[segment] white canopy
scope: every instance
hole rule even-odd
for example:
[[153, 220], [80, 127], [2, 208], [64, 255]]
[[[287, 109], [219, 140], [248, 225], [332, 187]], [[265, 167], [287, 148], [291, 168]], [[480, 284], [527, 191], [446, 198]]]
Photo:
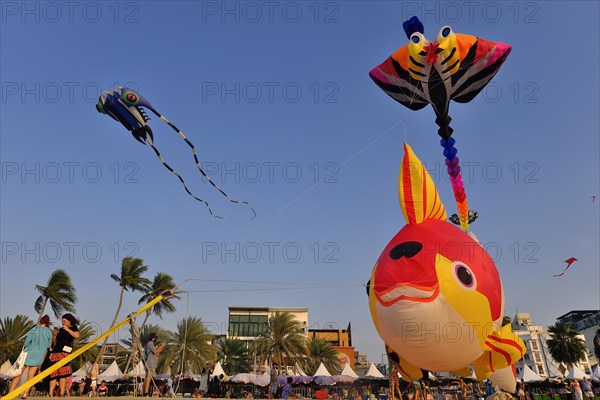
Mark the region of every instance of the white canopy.
[[582, 379], [585, 377], [590, 378], [589, 376], [585, 374], [582, 370], [575, 366], [573, 366], [573, 368], [569, 371], [567, 376], [565, 377], [568, 379]]
[[270, 384], [270, 380], [271, 380], [269, 371], [266, 371], [264, 374], [258, 375], [253, 379], [251, 379], [251, 383], [256, 385], [259, 386], [266, 386]]
[[72, 374], [72, 377], [86, 377], [90, 368], [91, 368], [90, 363], [88, 362], [82, 366], [76, 371]]
[[516, 375], [519, 380], [522, 379], [526, 382], [541, 381], [545, 379], [539, 375], [530, 368], [527, 364], [523, 364], [523, 367], [519, 374]]
[[7, 359], [0, 367], [0, 374], [4, 374], [10, 370], [12, 363]]
[[344, 367], [344, 368], [340, 374], [341, 375], [349, 376], [354, 378], [358, 378], [358, 376], [351, 368], [349, 363], [345, 363], [347, 364]]
[[[600, 379], [600, 364], [598, 364], [592, 371], [592, 378]], [[1, 372], [1, 367], [0, 370]]]
[[221, 374], [225, 377], [223, 378], [228, 378], [228, 376], [224, 371], [222, 367], [220, 362], [217, 362], [214, 367], [213, 371], [210, 375], [211, 378], [215, 376], [220, 376]]
[[136, 366], [130, 371], [127, 374], [128, 376], [133, 377], [145, 377], [146, 373], [143, 361], [140, 360]]
[[294, 376], [307, 376], [307, 375], [301, 367], [297, 364], [296, 364], [294, 368]]
[[231, 382], [238, 383], [242, 383], [246, 384], [251, 383], [251, 382], [255, 377], [256, 379], [256, 375], [247, 373], [242, 373], [234, 375], [231, 379]]
[[313, 376], [332, 376], [326, 368], [322, 362], [321, 362], [317, 370]]
[[110, 382], [114, 381], [123, 377], [123, 373], [122, 372], [115, 361], [113, 361], [113, 363], [103, 372], [98, 376], [98, 382], [105, 381]]
[[380, 378], [384, 378], [384, 376], [376, 367], [374, 363], [371, 363], [370, 367], [369, 365], [369, 368], [364, 376], [365, 377]]

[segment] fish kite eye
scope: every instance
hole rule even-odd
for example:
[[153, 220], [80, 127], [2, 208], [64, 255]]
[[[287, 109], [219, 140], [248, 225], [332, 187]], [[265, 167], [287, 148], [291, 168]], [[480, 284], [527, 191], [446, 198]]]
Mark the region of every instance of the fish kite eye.
[[474, 275], [470, 268], [460, 263], [455, 265], [454, 272], [457, 282], [466, 289], [470, 291], [475, 290], [477, 285], [476, 284], [476, 280]]

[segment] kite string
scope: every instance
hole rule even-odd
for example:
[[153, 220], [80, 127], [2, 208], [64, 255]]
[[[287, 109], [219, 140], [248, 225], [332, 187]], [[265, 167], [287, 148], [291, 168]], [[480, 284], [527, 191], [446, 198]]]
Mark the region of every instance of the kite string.
[[250, 208], [253, 213], [252, 219], [257, 215], [253, 207], [246, 201], [242, 201], [233, 199], [226, 194], [216, 183], [214, 183], [202, 168], [198, 158], [196, 149], [192, 142], [184, 135], [182, 131], [178, 128], [170, 121], [156, 110], [152, 108], [150, 108], [151, 111], [178, 133], [178, 134], [187, 144], [191, 148], [192, 152], [197, 168], [201, 173], [206, 180], [217, 190], [229, 201], [236, 204], [242, 204], [246, 205]]
[[162, 164], [171, 172], [176, 175], [184, 187], [185, 191], [192, 197], [198, 201], [206, 205], [209, 211], [212, 216], [219, 219], [223, 219], [224, 218], [219, 216], [214, 214], [208, 202], [202, 199], [197, 197], [193, 194], [191, 192], [188, 188], [185, 182], [179, 173], [174, 170], [170, 165], [165, 162], [162, 156], [158, 150], [153, 144], [152, 140], [148, 137], [145, 138], [146, 143], [152, 148]]

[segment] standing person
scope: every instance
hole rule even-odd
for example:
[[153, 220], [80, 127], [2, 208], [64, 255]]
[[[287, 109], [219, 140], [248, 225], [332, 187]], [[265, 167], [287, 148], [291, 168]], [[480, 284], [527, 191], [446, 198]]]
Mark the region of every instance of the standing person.
[[593, 399], [594, 395], [592, 385], [590, 381], [585, 376], [581, 382], [581, 388], [587, 399]]
[[202, 398], [205, 396], [208, 389], [209, 369], [209, 363], [206, 363], [206, 365], [203, 369], [201, 374], [199, 387], [198, 398]]
[[391, 400], [395, 400], [395, 396], [397, 392], [399, 398], [397, 399], [402, 400], [402, 395], [401, 390], [399, 384], [399, 376], [398, 372], [399, 366], [395, 363], [391, 364], [393, 365], [392, 371], [390, 374], [390, 380]]
[[524, 379], [521, 379], [521, 381], [517, 383], [517, 394], [519, 398], [519, 400], [526, 400], [526, 396]]
[[461, 392], [461, 399], [463, 400], [467, 400], [467, 386], [463, 379], [461, 377], [459, 380], [459, 384]]
[[99, 373], [99, 368], [98, 363], [94, 363], [92, 367], [90, 372], [91, 382], [91, 388], [92, 394], [95, 398], [97, 394], [96, 390]]
[[596, 332], [596, 333], [593, 340], [594, 346], [594, 350], [596, 358], [596, 359], [600, 364], [600, 327]]
[[150, 384], [156, 374], [157, 361], [157, 357], [160, 353], [166, 346], [166, 343], [164, 342], [156, 348], [155, 343], [158, 337], [156, 333], [151, 333], [149, 336], [149, 340], [145, 347], [146, 359], [146, 380], [144, 386], [144, 395], [149, 395]]
[[270, 372], [270, 382], [268, 392], [269, 399], [274, 399], [278, 389], [277, 376], [276, 370], [273, 367]]
[[[16, 389], [22, 374], [27, 368], [27, 380], [32, 379], [35, 375], [39, 367], [42, 363], [46, 355], [47, 350], [51, 347], [52, 341], [52, 332], [49, 328], [50, 320], [48, 315], [44, 315], [38, 323], [39, 324], [27, 334], [24, 345], [27, 352], [27, 356], [24, 363], [23, 371], [17, 376], [13, 377], [10, 388], [11, 392]], [[22, 393], [21, 398], [26, 399], [29, 389]]]
[[575, 396], [575, 400], [583, 400], [583, 396], [580, 384], [579, 383], [576, 379], [573, 379], [571, 383], [571, 389], [573, 392]]
[[[50, 361], [54, 364], [68, 356], [72, 351], [74, 340], [79, 337], [79, 332], [77, 327], [78, 321], [72, 314], [68, 313], [62, 316], [62, 326], [57, 333], [55, 342], [50, 355]], [[71, 376], [71, 367], [69, 362], [51, 374], [51, 379], [49, 385], [50, 396], [54, 396], [54, 391], [56, 387], [57, 380], [58, 378], [59, 389], [59, 393], [62, 398], [66, 393], [66, 378]]]

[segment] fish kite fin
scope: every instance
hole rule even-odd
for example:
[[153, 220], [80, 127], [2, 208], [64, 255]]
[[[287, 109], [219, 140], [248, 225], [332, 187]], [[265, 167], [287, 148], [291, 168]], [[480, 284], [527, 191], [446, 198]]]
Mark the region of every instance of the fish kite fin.
[[494, 372], [510, 366], [514, 364], [525, 354], [526, 348], [524, 343], [517, 335], [512, 332], [511, 325], [507, 324], [497, 331], [491, 332], [487, 337], [484, 346], [484, 354], [477, 359], [474, 364], [477, 379], [482, 380], [489, 378]]

